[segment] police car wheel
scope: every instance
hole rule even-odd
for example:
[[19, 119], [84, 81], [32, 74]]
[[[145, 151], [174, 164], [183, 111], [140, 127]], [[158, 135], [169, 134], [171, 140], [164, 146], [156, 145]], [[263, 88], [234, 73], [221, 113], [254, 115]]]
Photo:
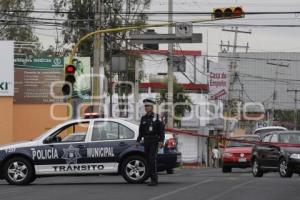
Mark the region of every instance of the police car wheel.
[[16, 157], [7, 161], [4, 165], [4, 177], [7, 182], [14, 185], [26, 185], [34, 181], [35, 179], [34, 170], [32, 165], [27, 159], [20, 157]]
[[143, 183], [149, 176], [148, 165], [147, 167], [146, 161], [143, 157], [139, 156], [131, 156], [124, 160], [124, 161], [122, 164], [121, 172], [124, 179], [129, 183]]

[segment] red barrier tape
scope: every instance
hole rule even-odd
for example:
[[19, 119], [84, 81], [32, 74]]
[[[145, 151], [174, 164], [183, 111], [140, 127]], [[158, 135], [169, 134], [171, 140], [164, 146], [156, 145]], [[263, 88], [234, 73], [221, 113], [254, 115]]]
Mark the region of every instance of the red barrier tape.
[[[261, 141], [253, 141], [237, 139], [233, 138], [216, 136], [211, 136], [203, 134], [196, 133], [192, 131], [186, 131], [178, 129], [176, 129], [166, 128], [165, 131], [173, 133], [179, 135], [185, 135], [203, 137], [222, 141], [231, 141], [243, 143], [248, 144], [254, 144], [274, 146], [281, 147], [293, 147], [300, 148], [300, 144], [282, 143], [263, 142]], [[246, 134], [245, 136], [247, 136]], [[242, 135], [241, 137], [243, 137]]]

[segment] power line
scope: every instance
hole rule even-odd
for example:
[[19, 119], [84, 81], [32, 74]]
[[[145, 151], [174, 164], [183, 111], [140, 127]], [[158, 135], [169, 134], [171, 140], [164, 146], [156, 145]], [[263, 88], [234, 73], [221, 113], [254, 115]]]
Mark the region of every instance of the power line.
[[[124, 12], [120, 12], [120, 14], [124, 14], [129, 15], [136, 14], [155, 15], [170, 15], [168, 14], [177, 15], [211, 15], [214, 13], [212, 12], [170, 12], [160, 11], [157, 11], [153, 12], [144, 12], [138, 13]], [[33, 13], [52, 14], [75, 14], [79, 12], [73, 11], [66, 11], [46, 10], [10, 10], [2, 11], [0, 9], [0, 14], [5, 13]], [[266, 11], [262, 12], [244, 12], [246, 16], [247, 15], [279, 15], [296, 14], [300, 14], [300, 11]], [[96, 13], [101, 14], [101, 12], [88, 12], [86, 13], [94, 14]], [[103, 12], [106, 13], [108, 12]]]
[[[226, 58], [233, 59], [235, 58], [239, 60], [249, 60], [266, 61], [285, 61], [296, 62], [300, 62], [300, 59], [287, 59], [283, 58], [285, 59], [277, 58], [266, 58], [250, 57], [245, 57], [226, 55], [207, 55], [207, 57], [222, 58]], [[238, 52], [237, 54], [239, 54]], [[248, 54], [250, 54], [249, 52]]]

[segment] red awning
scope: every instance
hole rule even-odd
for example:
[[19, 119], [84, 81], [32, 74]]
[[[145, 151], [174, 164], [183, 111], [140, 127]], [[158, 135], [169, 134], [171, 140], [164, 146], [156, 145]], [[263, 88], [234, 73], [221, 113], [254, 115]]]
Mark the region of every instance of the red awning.
[[[191, 83], [187, 84], [181, 84], [182, 86], [185, 90], [202, 91], [208, 91], [208, 84], [196, 84]], [[139, 88], [145, 88], [162, 89], [166, 89], [167, 87], [168, 86], [164, 83], [158, 82], [152, 82], [150, 83], [141, 83], [139, 84]]]
[[[134, 55], [149, 54], [166, 55], [168, 55], [168, 50], [132, 50], [128, 51], [125, 51], [125, 53]], [[193, 56], [201, 56], [202, 54], [202, 52], [201, 51], [191, 50], [176, 50], [172, 53], [174, 53], [174, 55], [178, 55]]]

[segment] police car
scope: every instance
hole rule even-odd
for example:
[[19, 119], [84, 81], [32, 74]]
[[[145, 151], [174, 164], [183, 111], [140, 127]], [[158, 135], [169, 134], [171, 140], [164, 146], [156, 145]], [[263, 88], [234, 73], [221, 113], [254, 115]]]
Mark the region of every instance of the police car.
[[[149, 172], [142, 145], [137, 145], [136, 141], [138, 134], [138, 125], [132, 123], [122, 119], [98, 119], [83, 119], [71, 120], [56, 126], [32, 141], [18, 143], [4, 146], [0, 146], [0, 178], [5, 179], [8, 183], [16, 185], [24, 185], [29, 184], [39, 177], [69, 175], [85, 175], [113, 173], [121, 174], [128, 183], [142, 183], [149, 177]], [[175, 139], [168, 136], [164, 147], [158, 156], [158, 171], [166, 170], [170, 172], [181, 163], [181, 155], [175, 147]]]

